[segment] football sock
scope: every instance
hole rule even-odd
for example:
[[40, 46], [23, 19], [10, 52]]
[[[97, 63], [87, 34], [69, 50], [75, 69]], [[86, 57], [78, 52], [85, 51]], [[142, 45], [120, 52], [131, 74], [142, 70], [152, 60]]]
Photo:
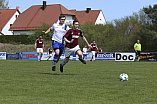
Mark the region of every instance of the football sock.
[[66, 63], [66, 62], [64, 59], [63, 62], [61, 64], [63, 67]]
[[82, 56], [79, 56], [79, 59], [82, 59]]
[[53, 62], [53, 66], [56, 66], [57, 60], [59, 55], [55, 54], [54, 57]]
[[140, 59], [140, 57], [138, 57], [138, 62]]
[[95, 60], [95, 54], [93, 57], [93, 60]]
[[42, 54], [40, 54], [40, 59], [41, 61]]
[[38, 55], [38, 62], [40, 59], [40, 55]]
[[48, 61], [51, 57], [50, 55], [49, 58], [47, 59]]

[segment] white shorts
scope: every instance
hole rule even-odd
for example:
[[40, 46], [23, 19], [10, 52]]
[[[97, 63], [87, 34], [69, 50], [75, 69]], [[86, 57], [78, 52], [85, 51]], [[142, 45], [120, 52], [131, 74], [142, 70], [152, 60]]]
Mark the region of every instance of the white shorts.
[[76, 47], [75, 45], [75, 47], [70, 49], [70, 48], [67, 47], [65, 50], [65, 56], [66, 58], [70, 57], [71, 54], [75, 53], [75, 55], [77, 51], [80, 50], [81, 50], [78, 44]]
[[95, 56], [96, 51], [91, 51], [93, 56], [94, 54]]
[[49, 56], [52, 56], [52, 54], [49, 54]]
[[43, 52], [43, 48], [37, 48], [37, 53], [39, 53]]

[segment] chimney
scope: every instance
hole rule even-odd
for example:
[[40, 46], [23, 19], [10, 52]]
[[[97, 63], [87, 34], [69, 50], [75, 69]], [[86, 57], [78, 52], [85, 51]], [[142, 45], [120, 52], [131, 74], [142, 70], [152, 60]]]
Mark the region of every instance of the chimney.
[[44, 0], [43, 3], [42, 10], [45, 10], [46, 6], [46, 0]]
[[19, 12], [20, 11], [20, 7], [18, 6], [16, 6], [16, 8]]
[[88, 12], [92, 9], [90, 8], [86, 8], [86, 13], [90, 13]]

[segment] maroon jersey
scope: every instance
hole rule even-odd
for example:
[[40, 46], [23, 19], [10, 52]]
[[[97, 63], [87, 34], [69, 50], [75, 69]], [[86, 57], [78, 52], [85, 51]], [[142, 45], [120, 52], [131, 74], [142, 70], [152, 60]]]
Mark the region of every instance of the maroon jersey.
[[37, 39], [36, 41], [37, 45], [37, 48], [42, 48], [43, 46], [43, 39]]
[[74, 39], [73, 43], [66, 43], [66, 47], [71, 48], [73, 48], [78, 45], [78, 40], [79, 36], [83, 37], [83, 34], [81, 30], [79, 29], [75, 30], [71, 29], [70, 28], [64, 36], [64, 37], [70, 41], [73, 39]]
[[91, 51], [96, 51], [96, 47], [97, 47], [96, 43], [91, 43], [92, 49], [91, 47]]
[[102, 51], [103, 53], [102, 49], [99, 49], [100, 54]]
[[48, 48], [49, 54], [52, 54], [53, 50], [52, 48]]

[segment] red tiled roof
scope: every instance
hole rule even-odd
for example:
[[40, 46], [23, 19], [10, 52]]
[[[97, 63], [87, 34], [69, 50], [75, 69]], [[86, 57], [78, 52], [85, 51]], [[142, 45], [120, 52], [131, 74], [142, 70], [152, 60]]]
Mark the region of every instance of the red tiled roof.
[[101, 10], [90, 10], [89, 13], [86, 13], [86, 11], [76, 11], [75, 13], [76, 17], [80, 24], [87, 24], [85, 23], [95, 24], [97, 18]]
[[76, 15], [72, 13], [67, 9], [60, 4], [56, 4], [54, 5], [46, 5], [46, 7], [43, 11], [42, 9], [42, 5], [38, 5], [32, 6], [22, 13], [21, 13], [17, 19], [11, 27], [10, 30], [33, 30], [37, 28], [37, 27], [41, 27], [43, 22], [44, 23], [51, 25], [52, 25], [59, 20], [58, 19], [58, 18], [60, 14], [69, 15]]
[[[0, 32], [3, 28], [11, 18], [15, 13], [17, 10], [18, 9], [7, 9], [3, 10], [0, 10]], [[19, 10], [18, 12], [20, 13]]]

